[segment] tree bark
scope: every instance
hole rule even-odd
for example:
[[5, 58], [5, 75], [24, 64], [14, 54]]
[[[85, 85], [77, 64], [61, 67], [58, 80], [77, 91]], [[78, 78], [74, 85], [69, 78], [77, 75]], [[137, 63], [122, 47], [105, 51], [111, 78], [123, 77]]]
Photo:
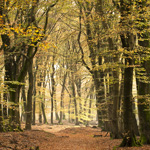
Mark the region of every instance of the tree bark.
[[[135, 136], [134, 130], [133, 127], [133, 110], [132, 105], [133, 101], [132, 92], [133, 85], [132, 87], [133, 81], [133, 56], [128, 53], [125, 52], [125, 66], [126, 64], [124, 71], [124, 89], [123, 108], [123, 113], [124, 129], [125, 131], [123, 140], [120, 146], [124, 147], [127, 146], [132, 147], [130, 146], [135, 146], [139, 145]], [[136, 42], [135, 36], [132, 32], [132, 29], [130, 29], [131, 26], [129, 25], [132, 25], [132, 20], [128, 19], [127, 19], [131, 13], [132, 9], [133, 9], [133, 5], [132, 1], [120, 0], [120, 8], [121, 18], [120, 25], [122, 26], [122, 30], [123, 28], [127, 29], [125, 31], [121, 33], [120, 37], [121, 37], [122, 46], [124, 49], [124, 51], [132, 52], [134, 50], [135, 46], [135, 40]]]
[[34, 59], [30, 60], [30, 63], [28, 71], [29, 75], [29, 86], [27, 100], [26, 115], [26, 128], [25, 126], [26, 130], [31, 130], [32, 120], [32, 101], [33, 87], [33, 67], [32, 69], [33, 64], [33, 60]]
[[76, 97], [76, 93], [75, 89], [74, 76], [72, 72], [72, 79], [71, 83], [72, 89], [72, 93], [74, 105], [75, 113], [75, 124], [78, 125], [79, 125], [79, 121], [78, 116], [79, 118], [78, 113], [78, 111]]
[[35, 120], [36, 120], [35, 116], [36, 104], [36, 80], [37, 66], [37, 60], [35, 65], [36, 69], [34, 70], [33, 79], [33, 97], [34, 95], [33, 100], [33, 112], [32, 117], [33, 115], [32, 120], [32, 125], [35, 125]]
[[4, 131], [3, 126], [3, 116], [2, 110], [2, 106], [1, 102], [2, 104], [1, 92], [0, 93], [0, 132], [3, 132]]
[[39, 103], [39, 123], [42, 124], [42, 117], [41, 104], [41, 100]]
[[53, 56], [52, 68], [51, 79], [51, 124], [53, 124], [53, 122], [54, 116], [53, 118], [54, 112], [54, 99], [56, 90], [55, 87], [56, 89], [55, 84], [56, 84], [55, 81], [54, 77], [55, 71], [54, 63], [55, 59], [55, 56]]
[[22, 112], [23, 110], [22, 117], [24, 118], [21, 118], [25, 120], [23, 121], [26, 121], [26, 103], [27, 103], [26, 99], [25, 86], [24, 84], [22, 87], [22, 96], [23, 102], [23, 106], [22, 110], [23, 108]]
[[[142, 56], [141, 54], [141, 59], [143, 60], [141, 63], [141, 67], [144, 68], [145, 71], [141, 71], [142, 75], [142, 78], [141, 76], [137, 78], [138, 84], [137, 82], [138, 90], [138, 97], [139, 95], [138, 102], [138, 106], [139, 120], [140, 136], [140, 140], [142, 144], [150, 144], [150, 104], [148, 101], [148, 97], [146, 96], [150, 94], [150, 82], [149, 84], [150, 78], [150, 67], [149, 50], [150, 46], [149, 33], [149, 26], [150, 28], [148, 21], [150, 21], [146, 19], [146, 15], [148, 14], [145, 14], [148, 9], [147, 10], [148, 6], [149, 8], [148, 1], [143, 0], [137, 2], [137, 7], [140, 15], [138, 19], [139, 24], [143, 24], [138, 26], [139, 33], [138, 36], [139, 38], [138, 43], [143, 49]], [[143, 80], [143, 76], [147, 78]], [[148, 55], [147, 53], [148, 51]], [[143, 40], [140, 40], [141, 39]]]
[[41, 102], [41, 107], [43, 115], [44, 123], [45, 124], [47, 124], [47, 120], [45, 112], [45, 99], [44, 97], [43, 102]]
[[59, 123], [62, 124], [63, 114], [64, 113], [62, 109], [63, 109], [64, 97], [65, 87], [67, 75], [67, 71], [64, 75], [63, 80], [62, 88], [61, 92], [61, 96], [60, 109], [61, 109], [60, 114]]

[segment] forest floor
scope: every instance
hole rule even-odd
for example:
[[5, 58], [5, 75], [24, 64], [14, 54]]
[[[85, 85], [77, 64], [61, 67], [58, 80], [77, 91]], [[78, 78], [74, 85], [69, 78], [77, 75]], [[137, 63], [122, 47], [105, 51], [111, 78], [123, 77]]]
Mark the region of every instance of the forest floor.
[[[114, 147], [120, 144], [122, 140], [111, 140], [109, 136], [110, 135], [105, 132], [101, 132], [101, 128], [96, 128], [80, 126], [75, 126], [70, 124], [66, 125], [37, 125], [33, 126], [31, 131], [16, 132], [0, 133], [0, 150], [113, 150]], [[150, 150], [150, 145], [145, 146], [129, 148], [115, 148], [118, 150]]]

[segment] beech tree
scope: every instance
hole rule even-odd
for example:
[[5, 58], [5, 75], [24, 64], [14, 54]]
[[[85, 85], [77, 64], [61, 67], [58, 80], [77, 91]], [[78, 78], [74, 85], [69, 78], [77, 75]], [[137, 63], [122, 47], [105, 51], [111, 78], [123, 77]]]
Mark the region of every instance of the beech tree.
[[150, 105], [148, 101], [148, 94], [150, 94], [149, 83], [149, 77], [150, 69], [149, 64], [150, 66], [149, 53], [150, 44], [149, 35], [149, 22], [148, 24], [149, 17], [149, 13], [148, 9], [149, 6], [148, 1], [143, 0], [141, 1], [136, 1], [137, 13], [137, 22], [138, 24], [136, 26], [138, 30], [138, 41], [139, 47], [140, 61], [141, 69], [139, 68], [137, 68], [137, 78], [138, 84], [137, 82], [138, 90], [138, 107], [139, 117], [140, 135], [140, 140], [142, 144], [150, 144]]
[[[122, 46], [124, 49], [124, 51], [128, 51], [125, 53], [125, 66], [126, 64], [124, 71], [124, 89], [123, 108], [123, 117], [125, 134], [123, 140], [121, 144], [121, 146], [133, 146], [138, 144], [137, 142], [133, 128], [133, 123], [132, 112], [133, 114], [132, 105], [133, 99], [132, 95], [132, 91], [133, 85], [132, 87], [133, 81], [133, 59], [132, 55], [129, 54], [131, 53], [126, 53], [134, 51], [135, 47], [135, 36], [132, 30], [132, 20], [128, 19], [130, 16], [132, 12], [133, 8], [133, 2], [129, 1], [120, 0], [120, 9], [121, 19], [120, 23], [123, 28], [121, 29], [123, 30], [120, 36], [121, 36]], [[124, 31], [123, 29], [124, 27]], [[130, 26], [127, 26], [128, 25]]]

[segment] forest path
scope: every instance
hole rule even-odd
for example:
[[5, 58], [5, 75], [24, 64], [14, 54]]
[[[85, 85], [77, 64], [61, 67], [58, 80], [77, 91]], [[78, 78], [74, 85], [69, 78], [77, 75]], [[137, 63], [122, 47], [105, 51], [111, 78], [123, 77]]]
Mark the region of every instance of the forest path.
[[[120, 144], [122, 140], [111, 140], [108, 134], [106, 137], [106, 132], [101, 132], [101, 129], [99, 128], [85, 127], [75, 126], [68, 124], [66, 125], [52, 125], [54, 126], [48, 125], [38, 125], [32, 126], [32, 130], [30, 131], [1, 133], [0, 136], [0, 150], [113, 150], [114, 146], [116, 146]], [[127, 148], [119, 148], [119, 150], [146, 150], [150, 150], [150, 145], [148, 146], [139, 147]]]
[[[40, 150], [112, 150], [121, 143], [122, 140], [121, 139], [111, 140], [109, 134], [108, 134], [105, 132], [101, 132], [101, 130], [100, 128], [86, 127], [84, 125], [76, 126], [74, 124], [66, 123], [63, 125], [51, 125], [33, 126], [33, 130], [42, 130], [47, 133], [53, 133], [54, 135], [53, 139], [52, 136], [48, 141], [50, 142], [41, 142], [42, 146], [40, 146]], [[115, 150], [150, 150], [150, 146], [145, 146], [141, 147], [123, 148], [118, 148]]]
[[42, 130], [46, 132], [55, 133], [56, 133], [62, 130], [69, 128], [73, 128], [86, 127], [83, 125], [75, 125], [71, 123], [68, 123], [64, 122], [66, 123], [62, 125], [56, 124], [52, 125], [46, 124], [39, 125], [41, 124], [37, 124], [33, 126], [32, 125], [32, 130]]
[[119, 140], [114, 143], [114, 141], [110, 140], [109, 134], [108, 136], [106, 132], [101, 132], [101, 129], [99, 128], [86, 127], [82, 125], [80, 126], [76, 126], [72, 124], [69, 124], [65, 125], [53, 125], [51, 126], [47, 125], [37, 126], [39, 125], [33, 126], [33, 130], [38, 131], [36, 130], [41, 130], [47, 133], [53, 133], [54, 135], [54, 137], [50, 139], [48, 143], [41, 142], [43, 146], [41, 147], [40, 145], [40, 150], [110, 150], [114, 148], [112, 147], [117, 145], [115, 144], [120, 144], [120, 142]]

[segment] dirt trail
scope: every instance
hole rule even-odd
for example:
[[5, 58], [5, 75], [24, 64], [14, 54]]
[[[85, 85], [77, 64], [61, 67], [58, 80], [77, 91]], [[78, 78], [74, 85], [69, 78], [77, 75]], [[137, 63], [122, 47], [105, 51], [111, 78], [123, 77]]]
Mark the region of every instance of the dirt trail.
[[77, 125], [77, 126], [73, 124], [69, 123], [65, 123], [64, 125], [46, 125], [48, 124], [40, 125], [36, 125], [32, 126], [32, 130], [42, 130], [46, 132], [55, 133], [56, 133], [62, 130], [69, 128], [73, 128], [86, 127], [83, 125], [79, 125], [81, 126]]
[[[54, 126], [46, 125], [40, 125], [42, 126], [37, 125], [33, 126], [33, 130], [30, 131], [18, 132], [1, 133], [0, 136], [0, 150], [113, 150], [113, 148], [121, 143], [121, 140], [110, 140], [110, 139], [109, 135], [105, 136], [107, 132], [101, 132], [101, 129], [99, 128], [85, 127], [75, 126], [71, 124], [66, 124], [68, 125], [52, 125]], [[125, 150], [123, 149], [130, 150], [150, 150], [150, 146], [142, 146], [144, 147], [123, 148], [119, 148], [119, 150]]]
[[43, 125], [41, 126], [34, 126], [33, 129], [34, 130], [40, 129], [48, 133], [49, 132], [54, 134], [54, 137], [50, 138], [48, 143], [40, 142], [44, 145], [41, 147], [40, 146], [40, 150], [44, 150], [48, 149], [53, 150], [110, 150], [114, 148], [112, 147], [116, 145], [114, 144], [119, 144], [120, 142], [119, 140], [117, 143], [113, 144], [115, 142], [110, 140], [109, 135], [106, 137], [105, 138], [106, 133], [105, 132], [101, 132], [101, 129], [99, 128], [84, 127], [69, 125], [57, 125], [51, 126]]

